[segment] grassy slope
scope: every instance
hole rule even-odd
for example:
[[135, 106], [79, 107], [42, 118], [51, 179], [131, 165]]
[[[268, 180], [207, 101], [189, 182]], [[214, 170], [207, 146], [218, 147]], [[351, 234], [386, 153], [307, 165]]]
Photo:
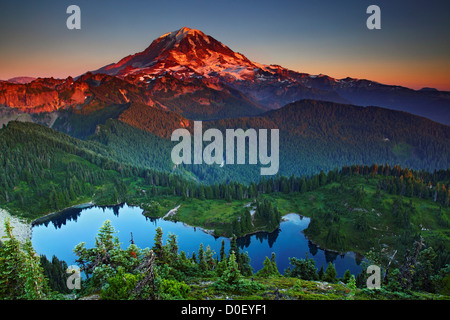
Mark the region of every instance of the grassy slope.
[[[284, 277], [262, 278], [252, 277], [251, 280], [263, 285], [263, 289], [257, 291], [250, 294], [217, 291], [210, 286], [210, 282], [204, 279], [190, 282], [191, 291], [187, 299], [194, 300], [221, 300], [227, 298], [235, 300], [272, 300], [276, 299], [287, 300], [402, 300], [406, 299], [417, 300], [448, 300], [450, 296], [421, 292], [395, 293], [382, 290], [360, 289], [358, 288], [352, 293], [344, 283], [330, 283], [318, 281], [309, 281], [296, 278]], [[278, 297], [275, 293], [278, 292]]]

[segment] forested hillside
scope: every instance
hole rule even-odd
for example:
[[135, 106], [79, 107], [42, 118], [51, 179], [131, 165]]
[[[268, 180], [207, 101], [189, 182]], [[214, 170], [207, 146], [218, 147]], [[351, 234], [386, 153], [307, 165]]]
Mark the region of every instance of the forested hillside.
[[[155, 171], [148, 169], [144, 171], [117, 161], [114, 151], [100, 144], [79, 140], [40, 125], [20, 122], [11, 122], [0, 131], [0, 161], [3, 165], [0, 169], [1, 183], [0, 202], [6, 207], [29, 218], [34, 218], [48, 212], [57, 211], [74, 204], [94, 199], [115, 203], [122, 201], [127, 189], [127, 182], [123, 179], [141, 176], [145, 179], [151, 180]], [[161, 174], [157, 179], [159, 184], [165, 184], [164, 180], [168, 180], [168, 175]]]
[[436, 169], [448, 169], [450, 161], [450, 127], [423, 118], [402, 112], [375, 107], [361, 107], [314, 100], [303, 100], [288, 105], [278, 110], [271, 111], [259, 117], [220, 120], [204, 126], [223, 128], [253, 128], [280, 129], [280, 175], [289, 175], [293, 174], [298, 176], [316, 174], [322, 170], [326, 172], [333, 169], [353, 164], [360, 164], [387, 163], [417, 169], [424, 169], [432, 171]]
[[[212, 121], [203, 121], [203, 132], [210, 128], [221, 129], [225, 138], [225, 129], [279, 129], [280, 141], [280, 175], [308, 176], [354, 164], [386, 163], [419, 170], [447, 169], [450, 161], [450, 127], [407, 113], [374, 107], [366, 108], [320, 101], [303, 100], [260, 116]], [[170, 135], [176, 128], [186, 128], [192, 132], [193, 122], [174, 113], [138, 104], [134, 104], [115, 120], [104, 119], [88, 139], [107, 145], [124, 161], [134, 165], [174, 172], [207, 184], [235, 181], [246, 183], [260, 181], [260, 165], [239, 165], [219, 167], [218, 165], [182, 165], [175, 168], [170, 159], [171, 150], [177, 144], [170, 141]]]
[[[181, 205], [176, 214], [168, 218], [212, 230], [215, 235], [241, 236], [260, 231], [270, 232], [277, 229], [284, 214], [295, 212], [310, 217], [311, 222], [305, 233], [313, 241], [321, 246], [340, 252], [349, 250], [359, 252], [375, 263], [392, 272], [386, 282], [387, 291], [378, 296], [359, 290], [360, 298], [431, 298], [426, 295], [418, 295], [410, 290], [423, 290], [437, 293], [446, 292], [449, 260], [449, 202], [450, 170], [427, 171], [404, 168], [387, 164], [353, 165], [309, 176], [288, 176], [278, 175], [247, 184], [235, 182], [203, 184], [182, 175], [159, 171], [124, 163], [126, 156], [120, 154], [120, 143], [114, 140], [96, 141], [82, 141], [41, 125], [17, 122], [11, 122], [0, 130], [0, 156], [1, 166], [0, 204], [10, 212], [32, 220], [50, 212], [58, 211], [69, 206], [86, 202], [109, 205], [127, 202], [141, 207], [148, 216], [161, 217], [177, 205]], [[216, 296], [225, 292], [235, 295], [262, 295], [276, 283], [287, 287], [286, 297], [312, 298], [300, 289], [311, 284], [290, 279], [297, 278], [309, 281], [319, 280], [335, 282], [331, 266], [329, 272], [315, 269], [310, 260], [291, 260], [292, 268], [284, 273], [288, 278], [280, 278], [269, 260], [257, 275], [261, 279], [252, 285], [246, 280], [254, 274], [249, 270], [245, 255], [237, 250], [221, 260], [210, 259], [211, 252], [199, 250], [197, 258], [180, 256], [180, 265], [171, 265], [159, 271], [158, 288], [151, 298], [178, 298]], [[131, 290], [137, 281], [144, 280], [136, 276], [135, 269], [120, 269], [118, 264], [110, 266], [113, 273], [104, 278], [92, 279], [84, 294], [90, 294], [106, 282], [111, 286], [124, 285]], [[42, 258], [41, 263], [46, 269], [46, 275], [56, 290], [61, 290], [61, 263], [53, 259], [51, 263]], [[157, 243], [154, 249], [156, 267], [168, 259], [168, 253], [175, 254], [176, 243], [173, 237], [169, 248]], [[132, 130], [136, 129], [112, 120], [101, 130]], [[138, 248], [130, 247], [123, 252], [136, 255], [136, 263], [146, 262], [149, 256], [141, 255]], [[104, 288], [101, 294], [103, 299], [124, 297]], [[336, 287], [334, 299], [347, 298], [346, 289]], [[82, 257], [88, 257], [91, 249], [76, 247]], [[45, 281], [41, 280], [38, 294], [45, 294]], [[169, 287], [181, 289], [180, 293], [167, 293]], [[202, 285], [203, 281], [211, 281], [215, 284], [209, 288]], [[424, 280], [427, 275], [433, 275], [432, 282]], [[364, 279], [355, 279], [355, 283], [364, 284]], [[161, 148], [167, 147], [160, 140]], [[410, 273], [416, 267], [418, 273]], [[127, 283], [120, 282], [123, 277]], [[7, 242], [6, 249], [12, 244]]]

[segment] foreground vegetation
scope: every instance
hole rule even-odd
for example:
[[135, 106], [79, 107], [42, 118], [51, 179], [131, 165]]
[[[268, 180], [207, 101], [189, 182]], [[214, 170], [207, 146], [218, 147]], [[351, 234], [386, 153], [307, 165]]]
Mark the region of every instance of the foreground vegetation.
[[8, 222], [4, 223], [8, 238], [0, 246], [0, 299], [93, 299], [110, 300], [145, 299], [158, 300], [187, 299], [191, 300], [204, 299], [274, 299], [289, 300], [293, 299], [310, 300], [430, 299], [449, 299], [450, 291], [450, 264], [441, 270], [438, 274], [430, 277], [431, 262], [427, 250], [421, 251], [417, 260], [411, 267], [415, 269], [411, 283], [404, 282], [399, 269], [395, 269], [388, 273], [380, 289], [365, 289], [365, 273], [356, 276], [347, 271], [341, 280], [337, 278], [334, 266], [330, 263], [326, 269], [317, 270], [313, 259], [290, 258], [290, 267], [281, 274], [277, 267], [275, 254], [265, 260], [262, 269], [255, 273], [250, 266], [247, 254], [240, 251], [233, 237], [229, 252], [225, 252], [224, 245], [218, 254], [200, 245], [198, 251], [187, 257], [184, 251], [179, 252], [176, 235], [170, 234], [166, 244], [162, 242], [162, 230], [158, 227], [152, 248], [141, 249], [132, 242], [126, 249], [122, 248], [109, 221], [106, 221], [100, 229], [93, 248], [86, 248], [85, 243], [78, 244], [74, 249], [80, 269], [85, 275], [80, 289], [68, 294], [66, 283], [71, 281], [64, 272], [65, 265], [54, 258], [51, 263], [45, 259], [36, 257], [30, 242], [23, 245], [19, 243], [12, 233]]

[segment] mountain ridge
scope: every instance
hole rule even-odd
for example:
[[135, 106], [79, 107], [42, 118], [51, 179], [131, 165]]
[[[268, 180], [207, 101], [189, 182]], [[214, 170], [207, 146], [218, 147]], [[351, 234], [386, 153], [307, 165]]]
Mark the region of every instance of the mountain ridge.
[[72, 109], [79, 113], [88, 114], [93, 111], [113, 105], [135, 102], [179, 113], [183, 116], [192, 120], [204, 120], [250, 116], [261, 114], [272, 109], [277, 109], [295, 101], [309, 99], [364, 106], [376, 106], [409, 112], [448, 125], [450, 124], [450, 92], [431, 90], [415, 90], [399, 86], [386, 85], [370, 80], [349, 78], [337, 79], [324, 75], [312, 75], [287, 69], [277, 65], [266, 65], [251, 61], [202, 31], [184, 27], [178, 30], [164, 34], [153, 41], [145, 50], [122, 58], [119, 62], [110, 64], [75, 78], [69, 77], [65, 79], [39, 78], [27, 83], [0, 82], [0, 105], [18, 109], [22, 112], [31, 113], [41, 113]]
[[[301, 100], [276, 110], [272, 110], [257, 116], [202, 121], [203, 132], [211, 128], [219, 129], [225, 136], [225, 129], [268, 129], [278, 129], [280, 142], [280, 174], [287, 176], [293, 175], [297, 176], [310, 175], [355, 163], [387, 163], [417, 169], [448, 169], [450, 151], [448, 143], [450, 139], [450, 127], [431, 120], [404, 112], [377, 107], [365, 107], [313, 100]], [[170, 151], [176, 143], [170, 141], [170, 128], [186, 128], [193, 134], [193, 122], [174, 113], [147, 108], [143, 105], [136, 105], [123, 113], [116, 121], [128, 124], [135, 129], [126, 129], [130, 137], [121, 132], [124, 127], [118, 124], [100, 125], [101, 135], [94, 134], [91, 139], [98, 141], [115, 141], [117, 147], [123, 150], [128, 146], [133, 150], [132, 154], [139, 155], [148, 152], [148, 145], [139, 138], [139, 145], [126, 142], [138, 140], [135, 136], [141, 136], [137, 128], [162, 138], [160, 142], [165, 148], [166, 157], [170, 159]], [[223, 179], [249, 182], [259, 178], [259, 166], [255, 165], [223, 166], [188, 166], [180, 167], [198, 175], [200, 181], [214, 183], [215, 179]], [[160, 128], [161, 117], [168, 127]], [[127, 157], [129, 161], [134, 161], [133, 157]], [[133, 123], [136, 119], [141, 119], [138, 123]]]
[[[277, 65], [265, 65], [250, 60], [242, 54], [235, 52], [212, 37], [206, 35], [201, 31], [184, 27], [178, 30], [164, 35], [154, 40], [150, 46], [142, 52], [125, 58], [115, 65], [121, 69], [113, 74], [124, 77], [135, 75], [136, 80], [150, 83], [155, 78], [169, 74], [174, 77], [185, 80], [190, 77], [200, 77], [217, 80], [242, 92], [255, 102], [269, 109], [277, 109], [289, 103], [303, 99], [310, 99], [324, 100], [341, 103], [347, 103], [365, 106], [374, 105], [400, 110], [423, 116], [442, 123], [450, 124], [450, 116], [448, 110], [450, 106], [450, 92], [434, 90], [416, 90], [396, 85], [388, 85], [366, 79], [346, 78], [338, 79], [325, 75], [313, 75], [290, 70]], [[134, 57], [151, 53], [152, 61], [147, 61], [146, 67], [127, 68], [122, 62], [127, 59], [128, 66], [133, 63]], [[161, 41], [167, 41], [162, 52], [157, 52]], [[97, 70], [99, 72], [105, 71], [105, 67]], [[197, 60], [209, 63], [197, 63]], [[171, 50], [176, 51], [171, 56]]]

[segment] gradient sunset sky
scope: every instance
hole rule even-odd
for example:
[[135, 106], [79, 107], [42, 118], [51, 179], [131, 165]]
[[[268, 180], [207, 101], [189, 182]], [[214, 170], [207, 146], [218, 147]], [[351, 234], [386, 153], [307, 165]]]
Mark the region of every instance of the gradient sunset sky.
[[[86, 72], [120, 60], [125, 56], [144, 50], [153, 40], [166, 33], [177, 30], [184, 26], [201, 30], [253, 61], [266, 64], [277, 64], [296, 71], [314, 74], [324, 74], [337, 78], [352, 77], [415, 88], [430, 87], [450, 91], [450, 0], [409, 1], [403, 0], [380, 1], [376, 0], [320, 0], [314, 1], [290, 0], [252, 0], [210, 1], [198, 0], [123, 1], [113, 0], [78, 0], [8, 1], [2, 0], [0, 6], [0, 79], [4, 80], [18, 76], [65, 78], [70, 75], [74, 77]], [[66, 9], [71, 3], [81, 7], [81, 30], [67, 30], [66, 25]], [[375, 4], [381, 7], [381, 30], [370, 30], [366, 29], [367, 6]]]

